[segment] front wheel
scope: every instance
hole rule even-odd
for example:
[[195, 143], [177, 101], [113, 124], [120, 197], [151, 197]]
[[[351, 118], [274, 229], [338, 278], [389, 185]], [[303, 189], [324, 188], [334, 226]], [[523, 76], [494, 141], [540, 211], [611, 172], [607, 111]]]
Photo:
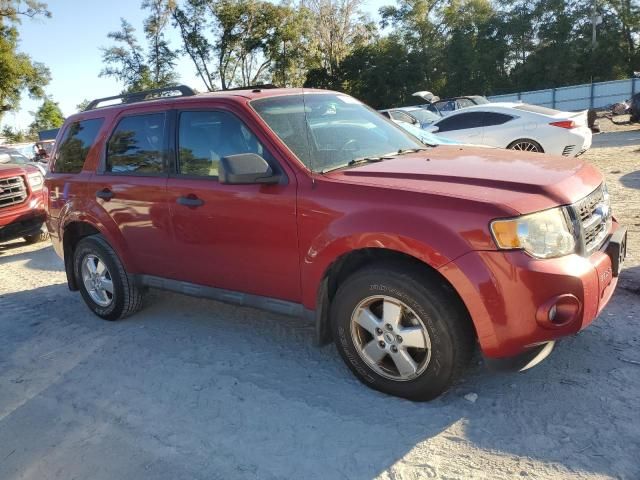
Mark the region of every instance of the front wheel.
[[126, 317], [140, 309], [142, 297], [139, 289], [134, 280], [126, 271], [114, 250], [101, 235], [91, 235], [80, 240], [74, 252], [74, 271], [81, 294], [85, 302], [95, 315], [107, 320], [115, 320]]
[[444, 281], [411, 266], [402, 269], [398, 264], [369, 268], [355, 273], [340, 286], [332, 303], [332, 326], [336, 345], [346, 363], [358, 378], [372, 388], [393, 395], [419, 401], [430, 400], [440, 395], [455, 381], [469, 361], [474, 347], [473, 330], [468, 316], [459, 299], [446, 285]]

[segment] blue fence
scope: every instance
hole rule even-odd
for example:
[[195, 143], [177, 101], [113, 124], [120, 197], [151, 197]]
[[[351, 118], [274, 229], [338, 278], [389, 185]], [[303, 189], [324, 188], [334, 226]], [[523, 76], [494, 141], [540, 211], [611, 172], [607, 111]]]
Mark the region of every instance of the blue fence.
[[493, 102], [521, 102], [568, 111], [584, 110], [590, 108], [600, 109], [632, 97], [636, 93], [640, 93], [640, 78], [595, 83], [541, 90], [502, 95], [498, 95], [487, 97]]

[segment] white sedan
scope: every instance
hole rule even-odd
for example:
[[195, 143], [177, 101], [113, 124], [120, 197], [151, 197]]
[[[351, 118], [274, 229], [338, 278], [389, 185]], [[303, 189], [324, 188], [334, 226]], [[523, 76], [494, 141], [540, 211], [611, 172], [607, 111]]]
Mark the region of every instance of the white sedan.
[[587, 112], [564, 112], [534, 105], [518, 103], [491, 103], [461, 109], [434, 123], [426, 130], [466, 144], [477, 144], [519, 150], [548, 153], [566, 156], [578, 156], [590, 148], [592, 140], [592, 133], [587, 124]]

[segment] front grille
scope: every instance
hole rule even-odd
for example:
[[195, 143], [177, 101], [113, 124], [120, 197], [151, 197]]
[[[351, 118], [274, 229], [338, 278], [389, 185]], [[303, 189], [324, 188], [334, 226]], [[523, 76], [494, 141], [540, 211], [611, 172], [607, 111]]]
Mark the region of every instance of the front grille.
[[575, 203], [573, 207], [579, 224], [579, 230], [583, 245], [585, 254], [588, 255], [600, 247], [608, 234], [611, 217], [609, 196], [607, 193], [603, 184], [583, 199]]
[[0, 178], [0, 208], [3, 208], [23, 203], [27, 197], [27, 190], [23, 178], [19, 176], [16, 177]]
[[562, 153], [563, 156], [568, 156], [572, 153], [575, 148], [575, 145], [567, 145], [569, 146], [565, 146]]

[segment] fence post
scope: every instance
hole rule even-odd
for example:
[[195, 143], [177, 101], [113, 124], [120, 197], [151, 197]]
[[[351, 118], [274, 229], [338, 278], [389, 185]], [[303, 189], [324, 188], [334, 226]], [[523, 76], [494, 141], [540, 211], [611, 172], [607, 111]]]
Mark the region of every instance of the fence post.
[[591, 81], [590, 92], [590, 108], [593, 108], [594, 106], [594, 85], [593, 81]]
[[556, 107], [556, 87], [552, 88], [552, 108], [555, 109]]

